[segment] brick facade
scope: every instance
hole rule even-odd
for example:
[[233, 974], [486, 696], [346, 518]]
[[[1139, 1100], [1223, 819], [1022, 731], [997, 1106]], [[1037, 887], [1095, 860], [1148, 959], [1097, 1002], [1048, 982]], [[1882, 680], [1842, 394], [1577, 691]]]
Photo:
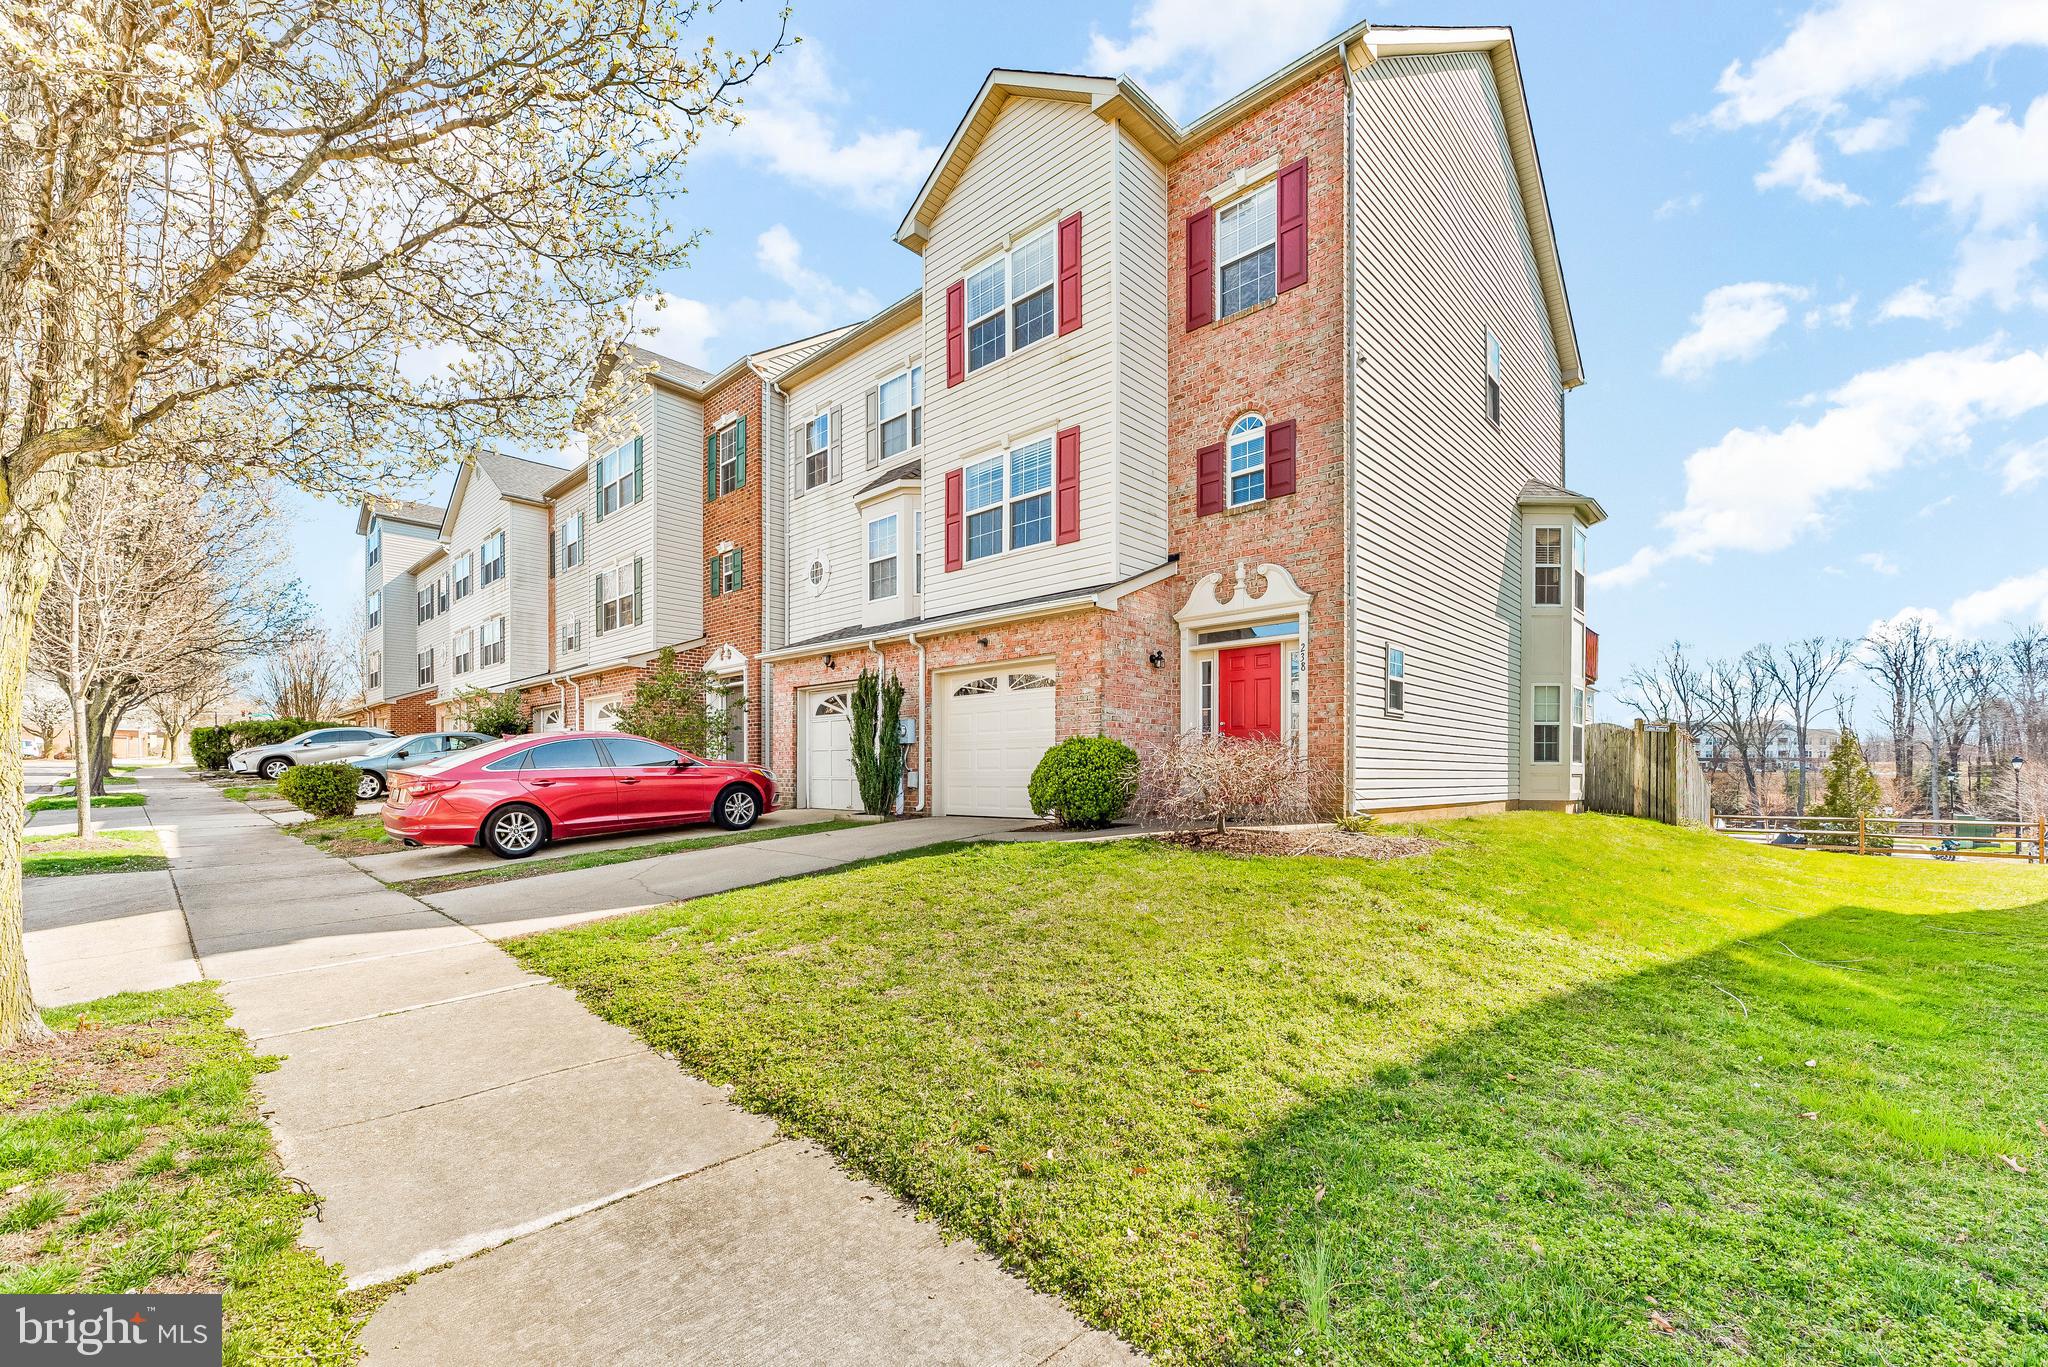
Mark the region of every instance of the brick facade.
[[[770, 480], [766, 454], [769, 438], [762, 412], [762, 379], [750, 368], [742, 368], [734, 378], [708, 392], [702, 404], [707, 431], [728, 414], [740, 414], [747, 428], [746, 484], [707, 502], [703, 538], [706, 557], [726, 541], [741, 548], [743, 583], [739, 590], [711, 597], [705, 587], [703, 643], [679, 653], [684, 666], [702, 668], [720, 646], [731, 645], [747, 659], [744, 681], [747, 695], [747, 756], [732, 756], [759, 762], [766, 752], [761, 725], [763, 714], [757, 689], [761, 665], [754, 658], [763, 649], [763, 582], [767, 567], [763, 541], [764, 497]], [[707, 582], [707, 565], [697, 566], [699, 583]]]

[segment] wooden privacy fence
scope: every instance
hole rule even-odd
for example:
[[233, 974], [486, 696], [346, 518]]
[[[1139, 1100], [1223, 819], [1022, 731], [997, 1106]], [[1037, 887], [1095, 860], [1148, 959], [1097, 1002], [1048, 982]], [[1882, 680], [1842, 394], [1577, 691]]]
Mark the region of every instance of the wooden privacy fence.
[[1847, 818], [1731, 815], [1715, 816], [1714, 829], [1741, 838], [1779, 845], [1877, 855], [1908, 854], [1950, 861], [1961, 859], [2002, 859], [2038, 863], [2048, 859], [2048, 821], [1995, 821], [1976, 818], [1880, 817]]
[[1584, 798], [1588, 810], [1645, 818], [1675, 825], [1707, 825], [1710, 819], [1709, 787], [1690, 734], [1672, 724], [1646, 724], [1639, 719], [1632, 727], [1598, 723], [1588, 728]]

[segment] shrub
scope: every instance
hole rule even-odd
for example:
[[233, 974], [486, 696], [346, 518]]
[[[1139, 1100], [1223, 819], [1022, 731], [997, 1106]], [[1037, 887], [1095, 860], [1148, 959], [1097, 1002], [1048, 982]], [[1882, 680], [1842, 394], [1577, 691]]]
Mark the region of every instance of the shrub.
[[1333, 823], [1337, 829], [1349, 833], [1369, 833], [1376, 820], [1371, 813], [1360, 812], [1337, 815]]
[[1064, 826], [1077, 829], [1097, 829], [1108, 825], [1125, 812], [1136, 793], [1140, 767], [1136, 753], [1122, 741], [1102, 736], [1068, 738], [1047, 750], [1036, 767], [1029, 783], [1029, 796], [1034, 812], [1055, 818]]
[[222, 770], [226, 768], [229, 756], [235, 747], [230, 726], [194, 727], [190, 737], [190, 750], [194, 762], [198, 767], [209, 770]]
[[681, 668], [673, 648], [663, 648], [652, 667], [637, 680], [631, 701], [615, 716], [616, 729], [711, 759], [727, 758], [722, 716], [715, 726], [708, 706], [710, 677], [706, 672]]
[[[1845, 727], [1828, 760], [1823, 798], [1809, 810], [1812, 817], [1833, 819], [1816, 825], [1810, 841], [1815, 845], [1834, 848], [1856, 848], [1857, 821], [1879, 814], [1883, 807], [1883, 791], [1864, 757], [1859, 740], [1853, 730]], [[1890, 849], [1889, 826], [1884, 836], [1866, 832], [1863, 844], [1866, 849]]]
[[493, 736], [520, 735], [528, 729], [528, 723], [521, 709], [520, 694], [514, 689], [495, 694], [484, 688], [472, 688], [457, 695], [453, 709], [455, 717], [465, 729]]
[[320, 721], [296, 718], [283, 718], [266, 720], [246, 720], [232, 724], [229, 728], [232, 750], [279, 744], [305, 732], [328, 724]]
[[893, 671], [886, 678], [865, 668], [855, 684], [849, 707], [851, 762], [865, 813], [884, 816], [894, 809], [905, 769], [904, 748], [898, 739], [903, 686]]
[[1139, 809], [1148, 816], [1177, 827], [1207, 826], [1221, 832], [1229, 821], [1288, 823], [1327, 819], [1342, 809], [1340, 785], [1333, 776], [1317, 773], [1295, 747], [1276, 738], [1191, 734], [1180, 735], [1173, 745], [1148, 755], [1141, 780]]
[[278, 780], [278, 789], [281, 796], [302, 810], [317, 817], [351, 816], [355, 808], [360, 771], [348, 764], [317, 764], [297, 766], [285, 770]]

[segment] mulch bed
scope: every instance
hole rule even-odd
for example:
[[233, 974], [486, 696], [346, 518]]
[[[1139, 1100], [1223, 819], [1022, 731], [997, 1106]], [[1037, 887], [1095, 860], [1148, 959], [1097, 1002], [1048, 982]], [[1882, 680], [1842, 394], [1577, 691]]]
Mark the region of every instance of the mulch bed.
[[187, 1067], [188, 1057], [184, 1050], [166, 1039], [179, 1023], [164, 1021], [99, 1027], [87, 1017], [71, 1027], [58, 1030], [52, 1038], [19, 1045], [8, 1059], [28, 1081], [25, 1093], [9, 1098], [0, 1097], [0, 1115], [16, 1119], [93, 1093], [122, 1094], [157, 1091], [171, 1083]]
[[24, 845], [24, 855], [31, 856], [52, 853], [67, 853], [71, 852], [139, 855], [147, 855], [154, 852], [135, 843], [97, 835], [59, 839], [38, 839]]
[[1206, 852], [1240, 856], [1300, 856], [1355, 859], [1389, 860], [1423, 856], [1441, 847], [1441, 842], [1421, 837], [1366, 834], [1323, 828], [1281, 830], [1238, 827], [1224, 831], [1188, 831], [1164, 833], [1157, 838], [1165, 842]]

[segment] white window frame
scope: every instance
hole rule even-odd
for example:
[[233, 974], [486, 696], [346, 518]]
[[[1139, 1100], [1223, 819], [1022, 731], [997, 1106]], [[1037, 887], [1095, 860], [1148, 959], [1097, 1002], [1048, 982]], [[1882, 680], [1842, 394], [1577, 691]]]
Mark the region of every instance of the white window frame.
[[451, 576], [445, 572], [435, 581], [436, 603], [436, 614], [446, 614], [450, 608], [450, 594]]
[[739, 452], [739, 424], [736, 420], [718, 429], [714, 434], [716, 458], [714, 464], [714, 497], [737, 492], [744, 487], [740, 475]]
[[830, 413], [828, 408], [820, 411], [802, 425], [804, 446], [801, 454], [799, 468], [803, 490], [807, 492], [825, 485], [830, 480]]
[[368, 653], [367, 668], [367, 688], [376, 689], [381, 686], [382, 660], [381, 652], [373, 651]]
[[[1251, 311], [1277, 297], [1278, 290], [1277, 231], [1277, 176], [1268, 176], [1214, 207], [1214, 240], [1217, 244], [1213, 272], [1214, 316], [1219, 321]], [[1227, 267], [1245, 261], [1266, 251], [1272, 254], [1273, 294], [1226, 312], [1224, 304], [1224, 279]], [[1221, 247], [1224, 215], [1242, 212], [1260, 198], [1270, 199], [1272, 206], [1272, 232], [1265, 239], [1226, 258]]]
[[[1560, 764], [1564, 762], [1565, 687], [1558, 683], [1540, 683], [1532, 685], [1530, 699], [1530, 759], [1533, 764]], [[1539, 703], [1547, 691], [1552, 697], [1553, 718], [1546, 722], [1540, 718]], [[1542, 755], [1546, 742], [1552, 752], [1547, 759]]]
[[594, 476], [596, 484], [595, 504], [601, 516], [616, 513], [630, 504], [636, 489], [631, 488], [634, 469], [632, 441], [628, 442], [598, 459]]
[[[893, 512], [867, 520], [864, 531], [866, 549], [867, 579], [867, 599], [872, 603], [897, 597], [902, 592], [901, 563], [901, 523], [898, 513]], [[876, 592], [876, 570], [884, 564], [888, 567], [889, 586], [887, 592]], [[888, 546], [886, 554], [876, 554], [876, 533], [886, 525], [888, 529]]]
[[[1270, 425], [1259, 413], [1248, 413], [1235, 420], [1227, 434], [1225, 454], [1225, 480], [1226, 506], [1231, 508], [1246, 507], [1264, 501], [1267, 496], [1266, 476], [1268, 466]], [[1237, 454], [1240, 445], [1249, 445], [1255, 439], [1259, 444], [1257, 464], [1238, 469]], [[1238, 483], [1240, 476], [1258, 475], [1257, 495], [1239, 498]], [[1255, 424], [1255, 429], [1246, 429], [1248, 423]]]
[[475, 631], [466, 627], [452, 638], [452, 674], [457, 677], [470, 672], [474, 665]]
[[1573, 611], [1583, 616], [1586, 605], [1586, 559], [1587, 533], [1584, 527], [1575, 524], [1573, 529], [1572, 550]]
[[[994, 307], [963, 318], [962, 341], [966, 356], [967, 373], [971, 374], [1058, 334], [1058, 292], [1057, 223], [1048, 223], [1042, 227], [1018, 236], [1009, 247], [982, 259], [964, 273], [963, 281], [971, 281], [999, 264], [1004, 272], [999, 302]], [[1021, 301], [1015, 296], [1015, 258], [1027, 250], [1036, 248], [1042, 239], [1052, 239], [1053, 263], [1050, 276], [1044, 285], [1033, 289], [1023, 298], [1026, 302], [1050, 289], [1052, 306], [1051, 325], [1046, 332], [1020, 345], [1015, 340], [1016, 308]], [[973, 334], [976, 326], [998, 317], [1002, 319], [1000, 333], [1003, 348], [997, 353], [978, 362], [974, 359]], [[963, 287], [963, 296], [970, 292], [971, 287]], [[968, 301], [963, 297], [963, 314]]]
[[[1531, 529], [1530, 602], [1532, 607], [1548, 611], [1563, 608], [1563, 563], [1565, 542], [1564, 528], [1557, 524], [1537, 524]], [[1548, 563], [1544, 561], [1544, 533], [1552, 533], [1556, 539], [1556, 559]], [[1546, 585], [1542, 575], [1547, 569], [1556, 576], [1547, 585], [1556, 597], [1547, 600], [1543, 597]]]
[[563, 527], [562, 551], [563, 569], [573, 568], [582, 564], [585, 557], [585, 545], [583, 515], [578, 512], [568, 516]]
[[714, 552], [710, 558], [711, 566], [708, 572], [715, 580], [718, 596], [741, 591], [745, 587], [743, 558], [739, 547], [732, 547], [726, 550]]
[[435, 683], [435, 649], [430, 646], [416, 655], [416, 666], [419, 685]]
[[581, 620], [580, 616], [571, 618], [562, 629], [562, 641], [561, 648], [566, 651], [576, 651], [582, 648]]
[[373, 520], [366, 536], [366, 567], [378, 564], [381, 559], [381, 522]]
[[[883, 459], [890, 459], [918, 448], [921, 442], [922, 365], [917, 363], [899, 370], [880, 381], [877, 386], [878, 439]], [[902, 411], [892, 415], [886, 409], [888, 386], [903, 381], [904, 405]], [[889, 428], [896, 423], [903, 424], [904, 444], [892, 452], [889, 448]]]
[[633, 560], [628, 558], [614, 564], [608, 571], [600, 575], [600, 582], [610, 586], [611, 591], [603, 600], [603, 615], [600, 620], [599, 632], [612, 631], [636, 625], [639, 606], [632, 586], [633, 576]]
[[436, 614], [436, 594], [435, 585], [430, 581], [420, 589], [416, 597], [416, 624], [423, 624], [433, 619]]
[[486, 587], [503, 579], [506, 573], [506, 536], [502, 529], [485, 537], [480, 544], [478, 554], [479, 587]]
[[382, 617], [382, 589], [371, 592], [366, 598], [366, 623], [369, 628], [376, 628], [380, 625]]
[[[1055, 544], [1056, 530], [1053, 524], [1057, 477], [1054, 433], [1047, 432], [970, 463], [963, 469], [962, 546], [964, 563], [993, 559], [998, 555]], [[1015, 506], [1039, 498], [1046, 499], [1046, 535], [1023, 546], [1015, 544]], [[999, 461], [1002, 467], [1001, 495], [996, 502], [973, 507], [966, 506], [973, 473]], [[1043, 446], [1046, 450], [1046, 484], [1023, 494], [1016, 493], [1017, 456]], [[977, 555], [973, 551], [972, 521], [975, 515], [999, 509], [1000, 533], [996, 548]]]
[[1571, 689], [1572, 714], [1571, 719], [1571, 763], [1576, 766], [1583, 766], [1585, 759], [1585, 738], [1588, 721], [1587, 714], [1590, 697], [1587, 691], [1581, 686]]
[[1385, 646], [1384, 673], [1385, 692], [1383, 709], [1387, 715], [1397, 717], [1405, 715], [1405, 649], [1390, 642]]
[[[503, 663], [506, 657], [507, 620], [503, 615], [486, 619], [479, 624], [477, 643], [477, 662], [480, 669]], [[489, 634], [495, 630], [495, 639], [490, 639]]]
[[474, 571], [474, 561], [471, 554], [465, 553], [456, 558], [451, 569], [455, 599], [459, 601], [475, 590]]

